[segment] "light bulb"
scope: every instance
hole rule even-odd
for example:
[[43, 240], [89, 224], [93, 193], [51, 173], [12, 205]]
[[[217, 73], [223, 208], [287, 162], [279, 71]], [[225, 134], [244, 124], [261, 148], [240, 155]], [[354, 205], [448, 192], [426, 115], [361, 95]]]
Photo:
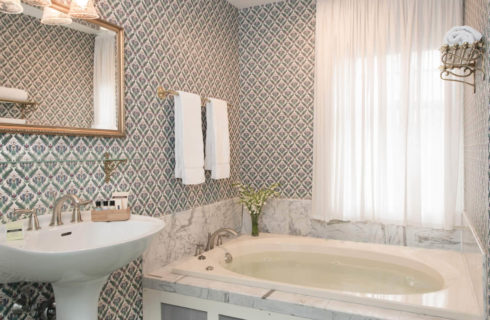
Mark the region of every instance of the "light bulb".
[[79, 7], [83, 7], [82, 8], [87, 6], [88, 0], [72, 0], [77, 3], [75, 4], [78, 5]]
[[94, 4], [94, 0], [72, 0], [70, 7], [69, 14], [71, 17], [83, 19], [95, 19], [99, 18], [99, 16], [96, 9]]
[[22, 13], [24, 9], [20, 2], [20, 0], [0, 0], [0, 12], [10, 14], [18, 14]]
[[43, 11], [43, 15], [41, 21], [41, 23], [49, 25], [64, 25], [72, 23], [72, 21], [71, 17], [64, 13], [49, 7], [45, 7]]

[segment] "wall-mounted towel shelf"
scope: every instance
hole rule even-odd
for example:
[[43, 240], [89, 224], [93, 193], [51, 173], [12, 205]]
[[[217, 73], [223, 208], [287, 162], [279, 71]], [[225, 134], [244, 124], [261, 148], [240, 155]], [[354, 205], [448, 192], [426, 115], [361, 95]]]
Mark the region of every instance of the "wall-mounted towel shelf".
[[36, 109], [37, 103], [33, 101], [26, 101], [14, 100], [4, 99], [0, 98], [0, 103], [4, 103], [13, 104], [19, 105], [21, 108], [21, 119], [25, 119], [26, 108], [32, 107]]
[[[473, 86], [475, 94], [476, 92], [476, 71], [482, 72], [484, 81], [485, 75], [482, 65], [481, 69], [477, 66], [481, 63], [485, 50], [483, 41], [479, 41], [471, 44], [466, 43], [453, 45], [445, 45], [441, 47], [441, 59], [442, 63], [440, 76], [442, 80], [459, 82]], [[473, 74], [473, 83], [464, 80]]]
[[[166, 89], [161, 86], [160, 85], [157, 89], [157, 96], [161, 99], [165, 99], [169, 97], [170, 96], [178, 96], [179, 94], [177, 91], [173, 90], [168, 90]], [[202, 106], [206, 106], [207, 103], [210, 102], [209, 98], [203, 97], [201, 95], [201, 104]]]

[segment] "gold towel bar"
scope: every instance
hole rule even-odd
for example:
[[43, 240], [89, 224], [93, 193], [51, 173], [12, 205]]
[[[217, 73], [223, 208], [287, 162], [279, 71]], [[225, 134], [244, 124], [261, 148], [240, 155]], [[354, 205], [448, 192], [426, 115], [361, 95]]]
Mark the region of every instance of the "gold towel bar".
[[[167, 90], [165, 89], [161, 86], [160, 85], [157, 89], [157, 96], [161, 99], [165, 99], [169, 97], [170, 96], [177, 96], [180, 94], [176, 91], [172, 90]], [[205, 97], [201, 97], [201, 104], [202, 106], [206, 106], [206, 104], [210, 102], [210, 99], [209, 99]]]

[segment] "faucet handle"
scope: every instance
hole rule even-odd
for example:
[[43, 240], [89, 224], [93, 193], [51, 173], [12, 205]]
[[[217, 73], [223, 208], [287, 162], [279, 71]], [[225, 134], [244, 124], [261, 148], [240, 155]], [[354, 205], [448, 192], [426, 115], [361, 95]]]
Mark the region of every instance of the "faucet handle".
[[204, 245], [200, 244], [197, 244], [196, 247], [195, 252], [195, 256], [200, 256], [204, 251]]
[[81, 200], [74, 204], [71, 221], [72, 223], [77, 222], [83, 222], [81, 215], [81, 212], [80, 207], [92, 204], [93, 202], [93, 200]]
[[36, 209], [14, 209], [14, 214], [27, 214], [29, 215], [28, 226], [27, 230], [29, 231], [33, 230], [33, 221], [34, 223], [34, 229], [37, 230], [41, 229], [36, 211], [38, 210]]

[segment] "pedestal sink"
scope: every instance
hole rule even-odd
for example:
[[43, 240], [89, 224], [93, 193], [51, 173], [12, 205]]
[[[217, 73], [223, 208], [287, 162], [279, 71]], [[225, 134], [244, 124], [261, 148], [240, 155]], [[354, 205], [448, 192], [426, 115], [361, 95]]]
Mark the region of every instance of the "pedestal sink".
[[[42, 229], [38, 231], [25, 231], [24, 240], [6, 241], [5, 225], [0, 226], [0, 283], [27, 281], [52, 283], [55, 295], [56, 304], [57, 320], [96, 320], [100, 292], [110, 273], [124, 266], [141, 255], [148, 246], [153, 236], [164, 228], [163, 220], [142, 216], [132, 215], [130, 221], [114, 222], [99, 222], [95, 223], [90, 221], [90, 215], [87, 211], [83, 216], [84, 223], [70, 223], [71, 213], [63, 214], [64, 225], [55, 227], [48, 227], [50, 217], [44, 215], [39, 218]], [[26, 227], [28, 221], [24, 221]]]

